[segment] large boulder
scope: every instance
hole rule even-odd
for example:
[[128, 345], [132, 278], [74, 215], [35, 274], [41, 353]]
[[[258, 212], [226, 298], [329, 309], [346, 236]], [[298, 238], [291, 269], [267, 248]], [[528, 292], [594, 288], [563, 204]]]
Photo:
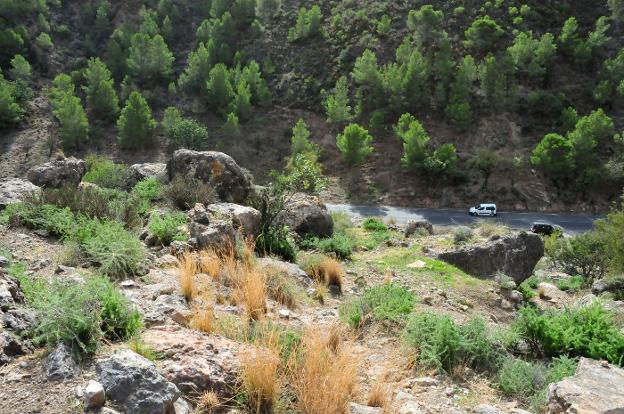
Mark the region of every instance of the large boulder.
[[30, 169], [27, 174], [27, 179], [37, 186], [51, 188], [59, 188], [67, 186], [77, 186], [81, 181], [87, 171], [87, 167], [85, 161], [72, 157], [51, 161], [41, 165], [36, 166]]
[[170, 180], [176, 176], [191, 177], [202, 181], [211, 184], [219, 197], [222, 201], [238, 203], [245, 201], [252, 192], [253, 185], [249, 173], [244, 170], [228, 155], [220, 152], [210, 151], [195, 151], [184, 149], [175, 151], [167, 166], [167, 170]]
[[578, 413], [597, 414], [624, 414], [624, 370], [613, 365], [591, 359], [581, 358], [574, 376], [566, 378], [559, 382], [550, 384], [548, 388], [548, 409], [550, 414], [574, 414]]
[[423, 219], [424, 220], [409, 220], [406, 224], [404, 232], [405, 237], [407, 238], [411, 236], [416, 233], [418, 229], [422, 229], [430, 235], [434, 235], [434, 229], [432, 224], [428, 221]]
[[103, 385], [107, 397], [128, 414], [171, 414], [175, 413], [174, 404], [181, 394], [178, 388], [163, 377], [152, 362], [128, 349], [120, 349], [108, 358], [96, 361], [96, 373], [99, 382]]
[[197, 395], [207, 391], [214, 391], [221, 397], [231, 397], [238, 379], [240, 368], [238, 356], [243, 345], [217, 335], [207, 335], [197, 331], [184, 328], [176, 324], [148, 329], [142, 336], [143, 341], [160, 354], [167, 356], [159, 364], [168, 380], [175, 384], [184, 394]]
[[215, 219], [227, 221], [231, 222], [235, 230], [240, 231], [245, 236], [251, 236], [256, 237], [260, 232], [262, 217], [260, 212], [254, 208], [231, 203], [215, 203], [206, 206], [207, 212], [211, 213]]
[[507, 237], [494, 241], [482, 246], [469, 246], [457, 250], [439, 254], [438, 259], [449, 263], [474, 276], [489, 279], [494, 278], [499, 271], [510, 277], [519, 284], [532, 275], [535, 266], [544, 254], [544, 243], [538, 235], [523, 232], [516, 235]]
[[23, 200], [23, 198], [39, 190], [39, 187], [28, 181], [17, 178], [6, 178], [0, 180], [0, 210], [11, 204], [17, 203]]
[[256, 259], [256, 264], [258, 268], [266, 272], [274, 271], [285, 275], [296, 280], [304, 286], [309, 288], [313, 283], [309, 275], [296, 264], [282, 261], [269, 257], [265, 257]]
[[161, 181], [166, 181], [167, 177], [167, 164], [163, 163], [144, 163], [140, 164], [135, 164], [129, 167], [129, 175], [127, 188], [131, 188], [135, 186], [139, 181], [150, 178], [155, 178]]
[[302, 235], [312, 235], [320, 237], [328, 237], [332, 235], [334, 226], [332, 218], [326, 207], [318, 197], [302, 193], [297, 193], [290, 198], [285, 204], [284, 209], [277, 215], [275, 224], [280, 225], [286, 225], [290, 230]]
[[235, 245], [236, 237], [236, 232], [231, 221], [216, 219], [206, 208], [203, 204], [198, 203], [188, 214], [190, 221], [189, 227], [191, 239], [196, 248], [203, 249], [227, 250]]

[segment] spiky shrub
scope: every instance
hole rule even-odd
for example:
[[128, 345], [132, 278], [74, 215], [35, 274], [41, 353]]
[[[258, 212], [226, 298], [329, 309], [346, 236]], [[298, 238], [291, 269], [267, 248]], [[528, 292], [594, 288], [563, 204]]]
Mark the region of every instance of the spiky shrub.
[[188, 210], [194, 207], [196, 203], [208, 204], [216, 201], [217, 197], [212, 187], [208, 184], [200, 180], [194, 178], [177, 175], [171, 181], [165, 188], [164, 192], [166, 196], [177, 209], [184, 210]]
[[480, 318], [474, 318], [464, 325], [457, 325], [450, 316], [430, 313], [418, 313], [408, 319], [403, 336], [405, 343], [416, 351], [419, 363], [424, 367], [451, 372], [456, 368], [464, 366], [484, 370], [488, 369], [494, 365], [498, 357], [498, 350], [493, 341], [484, 320]]
[[148, 225], [150, 232], [156, 236], [162, 245], [168, 245], [175, 240], [183, 240], [187, 237], [185, 232], [180, 228], [188, 222], [186, 215], [180, 212], [171, 213], [153, 214]]
[[88, 156], [86, 160], [88, 170], [83, 179], [83, 181], [91, 183], [103, 188], [126, 190], [128, 181], [130, 177], [130, 172], [128, 168], [125, 164], [117, 164], [107, 158], [94, 156]]
[[404, 287], [393, 283], [385, 283], [366, 290], [361, 298], [344, 304], [339, 308], [339, 312], [341, 319], [354, 329], [359, 327], [369, 314], [373, 319], [380, 321], [388, 320], [391, 321], [399, 321], [411, 312], [415, 303], [415, 295]]
[[365, 230], [377, 232], [378, 231], [387, 231], [388, 229], [386, 225], [381, 219], [374, 217], [368, 217], [363, 221], [362, 226]]
[[555, 357], [561, 355], [582, 356], [600, 360], [605, 359], [612, 363], [620, 365], [624, 364], [624, 336], [620, 331], [614, 321], [613, 316], [600, 302], [595, 302], [590, 305], [543, 313], [531, 307], [526, 307], [521, 309], [513, 326], [536, 354]]

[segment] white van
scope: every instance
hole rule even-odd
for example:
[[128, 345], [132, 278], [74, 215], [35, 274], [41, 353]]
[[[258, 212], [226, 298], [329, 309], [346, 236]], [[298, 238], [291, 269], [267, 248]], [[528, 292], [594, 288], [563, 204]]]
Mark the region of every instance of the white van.
[[477, 216], [488, 216], [493, 217], [497, 215], [497, 208], [496, 204], [495, 204], [489, 203], [491, 204], [479, 204], [478, 206], [472, 207], [470, 208], [469, 213], [470, 215]]

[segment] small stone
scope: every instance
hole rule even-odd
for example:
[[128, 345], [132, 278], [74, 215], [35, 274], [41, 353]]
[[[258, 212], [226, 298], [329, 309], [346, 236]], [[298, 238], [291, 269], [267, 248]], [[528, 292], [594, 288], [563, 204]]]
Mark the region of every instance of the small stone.
[[170, 314], [170, 318], [175, 322], [183, 326], [188, 326], [193, 315], [193, 312], [189, 310], [185, 309], [176, 309]]
[[32, 232], [34, 233], [34, 234], [42, 238], [48, 238], [50, 235], [48, 231], [43, 229], [38, 229]]
[[71, 348], [67, 345], [61, 342], [55, 349], [46, 359], [44, 365], [44, 371], [47, 378], [51, 380], [65, 380], [73, 378], [77, 375], [80, 369], [78, 364], [75, 360]]
[[55, 270], [55, 274], [68, 273], [73, 273], [77, 270], [73, 267], [67, 266], [60, 264], [59, 264]]
[[455, 395], [455, 389], [451, 387], [449, 387], [445, 389], [445, 394], [449, 397]]
[[429, 305], [431, 306], [433, 303], [433, 296], [429, 295], [427, 295], [423, 297], [422, 300], [424, 304]]
[[475, 414], [503, 414], [503, 412], [496, 408], [490, 405], [485, 404], [481, 404], [475, 407], [474, 407], [472, 412]]
[[512, 303], [518, 304], [521, 304], [524, 300], [522, 293], [516, 290], [513, 290], [509, 293], [508, 298]]
[[510, 302], [505, 299], [501, 299], [500, 304], [501, 309], [505, 310], [510, 311], [514, 310], [515, 308]]
[[415, 378], [413, 381], [413, 386], [424, 387], [432, 387], [436, 386], [440, 383], [437, 379], [430, 377], [423, 377], [419, 378]]
[[90, 380], [87, 386], [84, 391], [84, 406], [85, 410], [95, 409], [103, 406], [105, 402], [105, 394], [103, 386], [98, 381]]
[[135, 288], [137, 286], [135, 282], [135, 281], [128, 279], [121, 282], [120, 281], [120, 286], [125, 289]]
[[407, 268], [416, 269], [421, 269], [426, 267], [426, 263], [424, 261], [418, 260], [414, 262], [409, 264], [406, 266]]
[[352, 414], [381, 414], [383, 413], [383, 409], [375, 407], [370, 407], [355, 403], [353, 403], [353, 402], [349, 404], [349, 413]]
[[183, 398], [179, 398], [175, 401], [174, 406], [174, 408], [175, 414], [191, 414], [194, 412], [193, 407], [190, 403]]
[[280, 309], [278, 313], [280, 318], [282, 319], [286, 319], [286, 320], [291, 318], [291, 311], [290, 311], [286, 309]]
[[9, 266], [10, 262], [6, 257], [2, 256], [0, 256], [0, 268], [5, 268]]

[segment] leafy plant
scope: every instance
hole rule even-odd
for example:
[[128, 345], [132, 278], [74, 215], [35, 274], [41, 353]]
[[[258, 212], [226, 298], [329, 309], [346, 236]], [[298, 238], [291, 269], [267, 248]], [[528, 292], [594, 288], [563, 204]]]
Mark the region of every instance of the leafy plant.
[[350, 327], [354, 329], [360, 326], [367, 315], [371, 315], [373, 319], [380, 321], [388, 320], [391, 321], [399, 321], [411, 312], [415, 303], [415, 298], [414, 294], [404, 287], [393, 283], [386, 283], [366, 290], [362, 298], [343, 304], [339, 309], [340, 316]]
[[148, 225], [149, 231], [153, 234], [158, 237], [158, 241], [163, 245], [168, 245], [175, 240], [184, 240], [186, 236], [185, 232], [181, 231], [180, 227], [187, 223], [187, 218], [185, 214], [180, 212], [175, 213], [152, 214]]
[[90, 156], [86, 158], [86, 162], [88, 170], [83, 179], [83, 181], [91, 183], [103, 188], [107, 188], [125, 190], [130, 174], [128, 167], [124, 164], [117, 164], [107, 158], [94, 156]]
[[368, 217], [363, 221], [362, 226], [365, 230], [377, 232], [383, 232], [388, 230], [387, 226], [385, 224], [381, 219], [373, 217]]

